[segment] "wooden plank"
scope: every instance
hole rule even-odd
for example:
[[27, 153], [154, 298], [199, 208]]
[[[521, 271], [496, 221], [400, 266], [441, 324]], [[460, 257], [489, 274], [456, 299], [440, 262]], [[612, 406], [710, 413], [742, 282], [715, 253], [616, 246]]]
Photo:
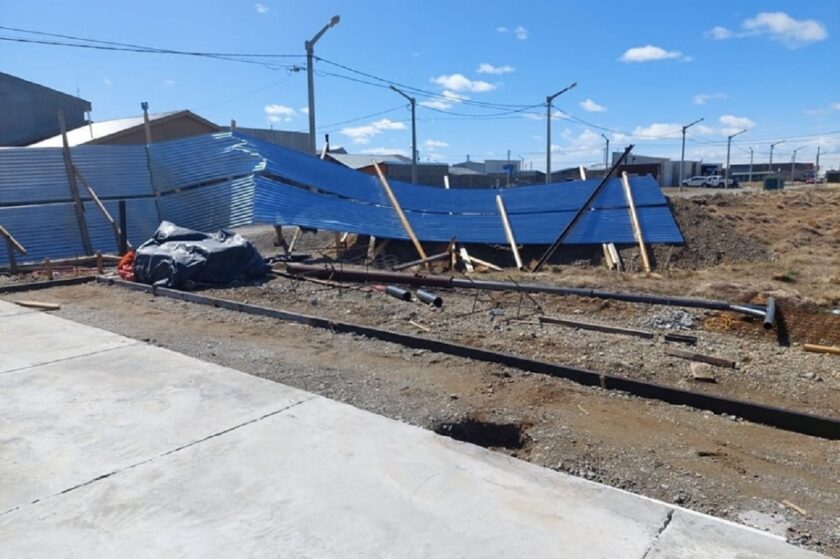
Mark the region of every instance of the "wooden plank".
[[697, 337], [685, 335], [677, 334], [665, 334], [663, 337], [665, 341], [669, 341], [689, 344], [690, 345], [695, 345], [698, 341]]
[[838, 355], [840, 355], [840, 347], [832, 346], [825, 346], [813, 344], [809, 344], [805, 343], [807, 344], [803, 344], [803, 350], [808, 352], [823, 353]]
[[27, 252], [26, 249], [0, 224], [0, 236], [4, 237], [8, 241], [14, 246], [15, 250], [21, 254], [26, 256]]
[[665, 354], [685, 359], [706, 363], [717, 366], [727, 368], [735, 368], [737, 364], [733, 361], [728, 359], [696, 353], [673, 347], [665, 347]]
[[[82, 175], [77, 167], [73, 165], [74, 172], [79, 180], [88, 192], [97, 207], [111, 226], [115, 236], [117, 249], [119, 249], [121, 242], [121, 231], [119, 225], [108, 211], [94, 190]], [[131, 248], [130, 242], [127, 247]]]
[[448, 251], [429, 256], [424, 259], [420, 259], [396, 265], [392, 267], [392, 270], [397, 271], [409, 268], [415, 266], [439, 260], [447, 259], [450, 257], [450, 253]]
[[639, 245], [640, 251], [642, 258], [645, 273], [650, 273], [651, 269], [648, 254], [645, 246], [643, 234], [635, 207], [634, 199], [631, 190], [627, 173], [624, 171], [621, 178], [625, 195], [629, 208], [630, 215], [635, 237]]
[[36, 301], [22, 300], [24, 301], [13, 301], [17, 305], [29, 308], [33, 308], [43, 310], [60, 310], [61, 306], [58, 304]]
[[602, 243], [602, 248], [604, 255], [604, 261], [607, 268], [611, 271], [615, 266], [615, 262], [614, 262], [610, 253], [608, 245], [606, 243]]
[[64, 163], [72, 198], [74, 201], [74, 205], [83, 247], [86, 255], [91, 255], [93, 251], [92, 245], [86, 220], [84, 206], [81, 199], [75, 174], [68, 141], [67, 136], [65, 116], [63, 111], [58, 111], [58, 117], [62, 138]]
[[505, 206], [501, 196], [497, 194], [496, 199], [497, 208], [499, 212], [506, 237], [513, 253], [517, 269], [521, 270], [523, 266], [522, 260], [520, 255], [515, 237], [509, 221]]
[[615, 265], [617, 270], [620, 272], [622, 271], [622, 264], [620, 255], [614, 243], [608, 243], [607, 247], [610, 253], [611, 258]]
[[468, 273], [471, 273], [475, 271], [471, 258], [467, 251], [465, 247], [460, 247], [459, 254], [461, 258], [464, 263], [465, 268]]
[[299, 227], [297, 227], [289, 244], [288, 243], [287, 254], [291, 255], [293, 252], [296, 244], [300, 237], [302, 233], [302, 229]]
[[585, 169], [582, 164], [579, 167], [580, 180], [584, 181], [587, 180]]
[[[375, 160], [373, 164], [383, 188], [397, 214], [404, 229], [414, 245], [421, 259], [428, 257], [415, 234], [398, 201], [381, 169]], [[427, 263], [427, 268], [429, 267]]]
[[653, 339], [655, 335], [651, 332], [625, 328], [601, 324], [548, 316], [540, 316], [539, 319], [541, 323], [557, 324], [587, 330], [618, 334], [627, 335], [648, 339]]
[[502, 271], [504, 270], [500, 267], [487, 261], [485, 261], [474, 256], [470, 255], [469, 257], [473, 265], [473, 266], [478, 265], [486, 267], [494, 271]]

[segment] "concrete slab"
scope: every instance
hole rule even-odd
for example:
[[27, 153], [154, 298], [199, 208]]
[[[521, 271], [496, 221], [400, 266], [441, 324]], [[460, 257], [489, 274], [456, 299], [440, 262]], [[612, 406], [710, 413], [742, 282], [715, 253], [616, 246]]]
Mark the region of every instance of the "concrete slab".
[[25, 325], [0, 332], [24, 332], [18, 343], [1, 342], [11, 358], [24, 363], [35, 343], [26, 337], [40, 335], [48, 362], [0, 375], [0, 537], [4, 557], [79, 557], [102, 556], [157, 557], [326, 557], [645, 557], [813, 557], [817, 555], [787, 545], [781, 538], [542, 468], [313, 395], [152, 346], [134, 343], [109, 333], [45, 315], [19, 315], [0, 322]]
[[[118, 335], [87, 327], [39, 312], [26, 312], [12, 315], [0, 321], [0, 375], [45, 363], [72, 358], [125, 346], [137, 344], [138, 342]], [[100, 332], [92, 336], [91, 331]]]
[[[0, 512], [46, 497], [111, 472], [118, 471], [241, 424], [281, 410], [313, 396], [298, 390], [162, 349], [139, 344], [0, 375], [0, 441], [4, 441], [0, 455]], [[102, 331], [76, 325], [97, 348], [95, 335]], [[101, 343], [113, 342], [109, 334]]]
[[0, 318], [22, 314], [34, 312], [41, 312], [34, 309], [29, 308], [20, 306], [15, 304], [3, 301], [0, 301]]

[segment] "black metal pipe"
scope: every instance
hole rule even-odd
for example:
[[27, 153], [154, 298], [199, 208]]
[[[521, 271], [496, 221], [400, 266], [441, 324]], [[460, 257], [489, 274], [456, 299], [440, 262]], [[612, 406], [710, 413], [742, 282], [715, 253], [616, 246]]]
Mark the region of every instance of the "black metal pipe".
[[776, 317], [776, 302], [774, 297], [768, 297], [766, 311], [764, 319], [763, 325], [765, 329], [770, 329], [773, 327]]
[[128, 251], [127, 228], [126, 201], [120, 199], [118, 203], [119, 215], [120, 236], [118, 249], [120, 256], [125, 255]]
[[385, 290], [386, 294], [397, 299], [408, 302], [412, 301], [412, 296], [410, 291], [401, 288], [396, 286], [388, 285]]
[[768, 405], [683, 389], [529, 358], [507, 353], [499, 352], [357, 324], [335, 321], [331, 319], [264, 307], [182, 291], [120, 280], [112, 277], [98, 276], [97, 281], [144, 292], [199, 304], [304, 324], [341, 333], [351, 333], [419, 349], [424, 349], [486, 362], [497, 363], [527, 371], [566, 379], [585, 385], [623, 391], [633, 395], [740, 417], [746, 420], [799, 433], [836, 440], [840, 439], [840, 419], [780, 408]]
[[417, 289], [416, 292], [417, 297], [421, 302], [432, 305], [438, 308], [442, 307], [443, 303], [442, 298], [434, 293], [427, 291], [423, 289]]
[[316, 265], [291, 263], [286, 266], [289, 273], [342, 281], [397, 283], [408, 285], [444, 288], [455, 288], [552, 294], [562, 296], [576, 296], [625, 301], [630, 302], [736, 312], [764, 319], [765, 315], [764, 307], [750, 304], [734, 304], [722, 301], [644, 294], [605, 291], [587, 288], [577, 288], [505, 281], [479, 280], [466, 279], [440, 275], [431, 275], [421, 276], [412, 274], [346, 267], [332, 268]]

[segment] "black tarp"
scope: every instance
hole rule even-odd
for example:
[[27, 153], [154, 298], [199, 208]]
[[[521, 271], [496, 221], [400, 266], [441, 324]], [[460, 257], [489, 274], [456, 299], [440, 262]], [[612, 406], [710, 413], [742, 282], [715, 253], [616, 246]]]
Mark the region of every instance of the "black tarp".
[[136, 251], [134, 262], [135, 281], [169, 288], [188, 288], [204, 285], [218, 286], [261, 277], [267, 273], [268, 268], [259, 252], [248, 240], [237, 234], [223, 230], [215, 233], [206, 233], [183, 228], [163, 220], [152, 238], [141, 245]]

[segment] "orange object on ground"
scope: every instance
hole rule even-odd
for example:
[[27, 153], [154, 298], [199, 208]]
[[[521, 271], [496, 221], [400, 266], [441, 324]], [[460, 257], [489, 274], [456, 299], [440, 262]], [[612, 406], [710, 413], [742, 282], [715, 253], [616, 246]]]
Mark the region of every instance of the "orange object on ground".
[[134, 281], [134, 272], [133, 267], [135, 255], [135, 250], [130, 250], [122, 257], [118, 263], [117, 268], [118, 274], [121, 279], [128, 281]]

